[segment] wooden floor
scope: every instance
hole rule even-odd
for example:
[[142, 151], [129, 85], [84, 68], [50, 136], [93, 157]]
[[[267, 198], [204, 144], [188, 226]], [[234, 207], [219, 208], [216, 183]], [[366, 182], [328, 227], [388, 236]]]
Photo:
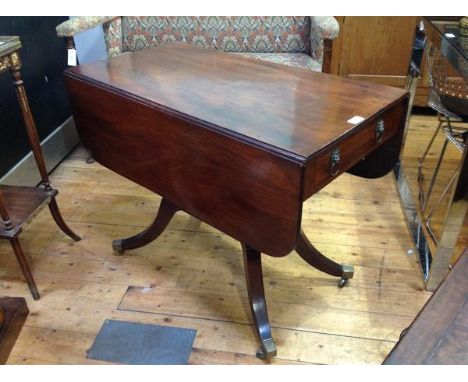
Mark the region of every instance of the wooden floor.
[[[66, 220], [84, 239], [74, 244], [55, 227], [46, 209], [27, 228], [21, 238], [42, 296], [40, 301], [32, 301], [8, 242], [0, 242], [0, 295], [25, 296], [31, 312], [9, 359], [9, 364], [103, 364], [85, 357], [105, 319], [113, 319], [197, 329], [197, 334], [190, 364], [246, 364], [263, 363], [255, 357], [257, 343], [252, 326], [246, 293], [240, 245], [233, 239], [183, 213], [178, 213], [162, 237], [147, 247], [118, 255], [112, 251], [111, 240], [138, 233], [151, 222], [161, 198], [96, 164], [86, 164], [84, 150], [79, 148], [52, 173], [52, 181], [60, 190], [58, 201]], [[273, 333], [278, 347], [278, 355], [271, 364], [306, 364], [381, 363], [397, 341], [401, 331], [409, 325], [431, 294], [424, 290], [415, 256], [408, 252], [411, 246], [392, 175], [376, 180], [365, 180], [345, 174], [304, 204], [303, 229], [315, 245], [334, 260], [355, 265], [355, 276], [346, 288], [338, 289], [336, 279], [312, 269], [294, 253], [284, 258], [264, 257], [265, 286]], [[418, 131], [431, 124], [435, 117], [413, 117], [412, 128]]]

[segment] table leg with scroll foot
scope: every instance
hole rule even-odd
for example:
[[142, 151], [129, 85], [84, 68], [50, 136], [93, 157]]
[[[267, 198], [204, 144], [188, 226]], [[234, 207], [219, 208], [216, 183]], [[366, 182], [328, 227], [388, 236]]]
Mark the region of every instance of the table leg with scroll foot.
[[68, 236], [75, 241], [80, 241], [81, 237], [76, 234], [64, 221], [59, 209], [56, 201], [54, 196], [54, 198], [52, 198], [49, 204], [49, 209], [54, 220], [61, 230]]
[[244, 264], [249, 301], [258, 337], [260, 341], [260, 347], [255, 355], [261, 359], [267, 359], [277, 355], [276, 345], [272, 337], [265, 298], [263, 282], [263, 278], [260, 252], [242, 243], [244, 259]]
[[315, 268], [330, 275], [340, 277], [340, 280], [338, 286], [341, 288], [347, 284], [348, 280], [352, 278], [354, 274], [354, 270], [352, 266], [339, 264], [326, 257], [317, 250], [310, 242], [303, 231], [301, 229], [296, 248], [296, 250], [302, 259]]
[[125, 250], [138, 248], [146, 245], [155, 240], [165, 229], [174, 215], [180, 208], [172, 203], [168, 199], [163, 198], [160, 205], [159, 210], [155, 219], [151, 225], [142, 232], [134, 236], [127, 238], [114, 240], [112, 244], [114, 250], [121, 252]]

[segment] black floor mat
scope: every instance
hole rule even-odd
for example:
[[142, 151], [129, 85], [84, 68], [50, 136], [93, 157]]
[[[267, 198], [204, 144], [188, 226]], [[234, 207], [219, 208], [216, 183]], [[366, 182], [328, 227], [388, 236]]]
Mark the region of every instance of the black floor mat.
[[181, 328], [112, 320], [106, 320], [97, 336], [91, 349], [88, 351], [87, 358], [117, 363], [135, 365], [182, 365], [187, 364], [196, 334], [196, 330]]

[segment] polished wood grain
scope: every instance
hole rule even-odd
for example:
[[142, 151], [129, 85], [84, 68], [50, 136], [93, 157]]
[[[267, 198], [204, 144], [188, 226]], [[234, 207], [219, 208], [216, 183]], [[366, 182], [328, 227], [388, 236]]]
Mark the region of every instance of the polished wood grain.
[[[268, 63], [181, 44], [150, 49], [71, 69], [66, 74], [66, 81], [80, 134], [85, 146], [90, 148], [96, 160], [115, 171], [165, 197], [182, 209], [218, 228], [254, 248], [273, 256], [285, 256], [295, 247], [300, 223], [301, 202], [334, 178], [329, 174], [317, 184], [313, 180], [315, 175], [330, 168], [315, 164], [315, 157], [322, 155], [327, 163], [331, 150], [344, 143], [346, 137], [369, 137], [363, 149], [353, 155], [352, 142], [346, 146], [346, 159], [341, 167], [344, 172], [364, 156], [378, 148], [374, 131], [376, 118], [391, 119], [384, 139], [388, 139], [400, 128], [401, 110], [407, 95], [403, 90], [346, 80], [338, 77]], [[367, 119], [362, 123], [353, 126], [346, 121], [356, 114]], [[306, 194], [301, 195], [305, 183]], [[250, 220], [250, 226], [241, 223]]]
[[400, 340], [384, 362], [384, 364], [455, 364], [466, 365], [468, 361], [468, 249], [466, 249], [453, 268], [407, 330], [403, 332]]
[[214, 226], [233, 237], [261, 251], [274, 256], [286, 256], [295, 246], [300, 219], [301, 204], [300, 200], [302, 168], [290, 160], [208, 129], [200, 128], [193, 122], [189, 122], [96, 86], [68, 79], [67, 84], [79, 133], [84, 145], [91, 150], [93, 156], [98, 162], [131, 180], [163, 196], [181, 209]]
[[22, 64], [18, 54], [18, 61], [13, 63], [11, 66], [10, 71], [15, 88], [23, 119], [31, 149], [33, 153], [36, 164], [41, 177], [42, 183], [47, 190], [51, 189], [50, 183], [48, 178], [48, 174], [40, 143], [39, 135], [35, 123], [29, 104], [28, 97], [25, 88], [20, 69]]
[[253, 140], [256, 144], [269, 151], [302, 161], [329, 145], [331, 141], [354, 130], [354, 126], [346, 121], [357, 114], [368, 119], [406, 96], [406, 92], [400, 89], [344, 79], [339, 77], [233, 55], [183, 44], [170, 44], [116, 57], [109, 60], [79, 66], [68, 70], [65, 76], [91, 83], [134, 99], [181, 118], [192, 120], [201, 125], [242, 140]]
[[[320, 154], [315, 161], [315, 166], [306, 167], [303, 199], [305, 200], [329, 183], [345, 171], [362, 177], [371, 178], [381, 177], [391, 171], [398, 159], [402, 143], [404, 128], [404, 122], [409, 100], [405, 98], [405, 101], [382, 112], [369, 120], [362, 129], [357, 129], [351, 134], [338, 140], [326, 151]], [[339, 170], [335, 175], [331, 175], [329, 165], [332, 153], [335, 149], [339, 149], [341, 161]], [[377, 122], [383, 122], [384, 130], [380, 142], [376, 136]]]
[[0, 300], [0, 310], [2, 310], [2, 314], [0, 314], [0, 365], [5, 364], [13, 348], [23, 326], [29, 312], [25, 299], [23, 298], [2, 297]]
[[263, 275], [261, 257], [261, 253], [255, 249], [249, 247], [243, 244], [242, 247], [248, 295], [252, 314], [254, 321], [257, 335], [260, 341], [260, 347], [257, 351], [257, 356], [262, 359], [266, 358], [270, 358], [277, 355], [276, 345], [272, 336], [265, 296], [263, 281]]
[[296, 251], [302, 259], [315, 268], [325, 273], [333, 276], [342, 277], [344, 271], [342, 265], [337, 263], [322, 255], [310, 242], [303, 231], [301, 231], [299, 237], [297, 246]]
[[408, 97], [402, 104], [397, 115], [392, 114], [389, 121], [384, 119], [386, 126], [390, 125], [391, 130], [393, 127], [395, 134], [387, 140], [385, 136], [380, 147], [364, 157], [347, 171], [348, 173], [365, 178], [372, 179], [379, 178], [392, 171], [400, 159], [402, 155], [401, 151], [404, 144], [405, 130], [407, 126], [406, 119], [403, 117], [407, 115], [409, 104]]
[[[2, 192], [5, 209], [13, 226], [20, 229], [24, 228], [39, 211], [51, 201], [49, 200], [59, 193], [55, 190], [46, 190], [42, 188], [0, 185], [0, 192]], [[0, 237], [8, 238], [17, 236], [19, 230], [10, 231], [6, 229], [4, 222], [0, 219]]]
[[[261, 252], [275, 257], [286, 256], [296, 247], [309, 264], [325, 271], [323, 256], [299, 235], [302, 211], [302, 202], [338, 175], [396, 137], [402, 137], [408, 94], [403, 91], [270, 64], [185, 45], [176, 44], [129, 54], [68, 70], [65, 78], [80, 135], [84, 143], [98, 162], [164, 197], [159, 212], [168, 219], [156, 220], [145, 232], [130, 239], [130, 248], [149, 243], [149, 239], [159, 236], [176, 210], [181, 209], [240, 241], [243, 245], [248, 292], [256, 329], [261, 343], [260, 358], [277, 355], [266, 310], [261, 267]], [[340, 287], [353, 275], [353, 269], [333, 263], [336, 268], [330, 273], [341, 277]], [[396, 163], [401, 146], [400, 138], [389, 157]], [[380, 168], [380, 177], [391, 169], [386, 161]], [[116, 242], [115, 249], [125, 248], [125, 240]], [[347, 121], [354, 116], [362, 117], [358, 124]], [[304, 183], [312, 185], [304, 194]], [[166, 212], [167, 201], [173, 207]], [[366, 177], [366, 171], [358, 171], [360, 175]], [[316, 182], [316, 175], [325, 174]]]
[[158, 212], [155, 219], [151, 225], [143, 231], [131, 237], [123, 239], [114, 240], [112, 244], [113, 248], [118, 251], [140, 248], [150, 243], [160, 236], [167, 227], [175, 213], [180, 209], [177, 206], [173, 204], [166, 199], [162, 199]]

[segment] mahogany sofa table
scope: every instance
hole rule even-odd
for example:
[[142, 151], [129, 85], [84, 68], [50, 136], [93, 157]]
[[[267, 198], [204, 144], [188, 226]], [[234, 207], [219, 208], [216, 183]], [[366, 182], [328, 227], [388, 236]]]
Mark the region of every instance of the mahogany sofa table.
[[272, 338], [263, 288], [261, 253], [277, 257], [285, 256], [294, 250], [309, 264], [324, 272], [341, 278], [340, 287], [353, 275], [353, 267], [334, 263], [313, 247], [301, 230], [302, 203], [343, 172], [369, 178], [380, 177], [390, 172], [399, 158], [409, 94], [400, 89], [350, 80], [338, 77], [182, 44], [174, 44], [148, 49], [69, 69], [64, 75], [80, 137], [98, 162], [163, 197], [157, 217], [150, 227], [134, 237], [113, 241], [115, 250], [133, 249], [148, 244], [161, 234], [176, 211], [182, 210], [211, 225], [241, 242], [250, 304], [260, 344], [257, 355], [262, 358], [276, 355], [276, 347]]

